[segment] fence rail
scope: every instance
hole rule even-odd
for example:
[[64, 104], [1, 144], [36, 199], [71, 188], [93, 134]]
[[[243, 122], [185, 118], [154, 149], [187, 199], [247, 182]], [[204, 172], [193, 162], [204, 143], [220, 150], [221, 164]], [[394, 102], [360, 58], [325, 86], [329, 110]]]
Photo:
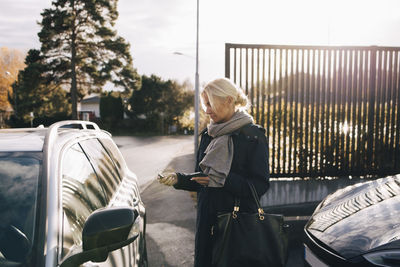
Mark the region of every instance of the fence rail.
[[271, 177], [306, 177], [378, 175], [399, 173], [400, 169], [400, 95], [399, 91], [400, 79], [400, 47], [312, 46], [294, 46], [233, 44], [227, 43], [225, 49], [225, 75], [244, 89], [251, 102], [250, 111], [257, 123], [266, 128], [269, 143]]

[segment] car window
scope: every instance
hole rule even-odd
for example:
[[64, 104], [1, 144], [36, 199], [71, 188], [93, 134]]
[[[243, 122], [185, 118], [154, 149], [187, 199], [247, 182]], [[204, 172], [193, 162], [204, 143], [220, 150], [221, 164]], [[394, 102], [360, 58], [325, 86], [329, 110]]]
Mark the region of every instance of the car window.
[[114, 163], [100, 142], [96, 139], [90, 139], [80, 142], [81, 146], [88, 156], [94, 168], [105, 191], [107, 198], [111, 199], [121, 181], [121, 179], [114, 165]]
[[124, 159], [118, 148], [112, 140], [106, 139], [100, 139], [100, 141], [103, 145], [106, 150], [114, 163], [115, 167], [116, 167], [120, 177], [124, 177], [125, 176], [124, 169]]
[[67, 150], [63, 157], [62, 168], [62, 176], [63, 230], [63, 246], [62, 257], [66, 255], [71, 248], [75, 245], [81, 246], [82, 230], [85, 222], [89, 215], [96, 210], [107, 205], [107, 201], [103, 189], [91, 164], [79, 144], [76, 144]]
[[14, 157], [10, 154], [7, 155], [3, 154], [5, 156], [0, 155], [0, 225], [0, 255], [8, 260], [19, 262], [24, 261], [30, 250], [33, 244], [33, 239], [35, 223], [35, 219], [40, 171], [41, 161], [36, 158], [25, 156], [18, 156]]

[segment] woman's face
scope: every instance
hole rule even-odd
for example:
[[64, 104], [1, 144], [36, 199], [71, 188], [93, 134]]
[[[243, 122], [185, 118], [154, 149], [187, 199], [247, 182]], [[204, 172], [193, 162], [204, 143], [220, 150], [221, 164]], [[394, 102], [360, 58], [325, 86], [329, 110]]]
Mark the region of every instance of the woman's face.
[[214, 97], [214, 110], [212, 107], [209, 100], [208, 95], [205, 93], [202, 95], [206, 109], [206, 113], [214, 123], [222, 123], [228, 121], [232, 117], [234, 113], [234, 109], [235, 109], [233, 104], [231, 98], [227, 97], [226, 98]]

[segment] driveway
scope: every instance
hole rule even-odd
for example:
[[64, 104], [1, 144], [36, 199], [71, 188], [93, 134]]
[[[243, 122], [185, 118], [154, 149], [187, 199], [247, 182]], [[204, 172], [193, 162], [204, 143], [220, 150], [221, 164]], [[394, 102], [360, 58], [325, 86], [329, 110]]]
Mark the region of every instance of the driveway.
[[173, 158], [193, 153], [194, 149], [194, 145], [193, 136], [185, 135], [179, 136], [166, 136], [144, 137], [122, 136], [113, 136], [113, 139], [119, 148], [125, 159], [129, 168], [137, 175], [141, 192], [156, 178], [158, 173], [164, 170]]

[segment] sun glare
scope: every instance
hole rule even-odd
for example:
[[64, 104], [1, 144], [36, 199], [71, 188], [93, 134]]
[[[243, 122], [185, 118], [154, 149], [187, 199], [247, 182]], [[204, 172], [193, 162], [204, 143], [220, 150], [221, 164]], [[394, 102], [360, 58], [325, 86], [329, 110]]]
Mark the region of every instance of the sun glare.
[[343, 132], [346, 136], [349, 132], [350, 128], [347, 122], [343, 122], [345, 123], [340, 123], [339, 127], [342, 133]]

